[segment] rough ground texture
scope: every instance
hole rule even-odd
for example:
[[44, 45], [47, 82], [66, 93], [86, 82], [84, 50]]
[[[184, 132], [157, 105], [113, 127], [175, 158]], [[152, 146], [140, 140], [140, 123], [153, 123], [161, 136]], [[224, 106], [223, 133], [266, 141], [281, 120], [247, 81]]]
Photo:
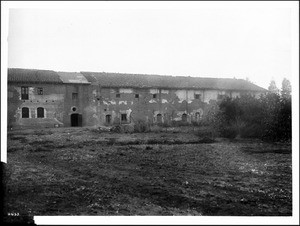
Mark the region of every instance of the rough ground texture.
[[205, 143], [192, 133], [169, 132], [129, 134], [109, 133], [102, 133], [86, 128], [58, 128], [54, 129], [9, 131], [8, 138], [6, 198], [7, 212], [23, 215], [192, 215], [235, 216], [279, 216], [292, 216], [292, 181], [291, 146], [287, 144], [263, 143], [256, 140], [241, 140], [237, 141], [217, 140], [213, 143]]

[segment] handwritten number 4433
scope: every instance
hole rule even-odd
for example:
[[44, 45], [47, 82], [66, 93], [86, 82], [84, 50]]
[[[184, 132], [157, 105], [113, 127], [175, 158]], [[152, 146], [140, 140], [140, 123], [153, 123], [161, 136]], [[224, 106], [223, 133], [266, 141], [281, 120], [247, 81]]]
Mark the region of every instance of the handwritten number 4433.
[[19, 213], [8, 213], [8, 216], [19, 216]]

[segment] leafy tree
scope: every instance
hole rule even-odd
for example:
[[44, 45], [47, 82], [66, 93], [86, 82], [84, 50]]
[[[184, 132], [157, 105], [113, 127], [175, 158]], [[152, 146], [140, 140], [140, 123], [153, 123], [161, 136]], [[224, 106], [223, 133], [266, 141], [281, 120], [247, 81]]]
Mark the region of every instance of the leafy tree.
[[277, 88], [275, 80], [271, 80], [270, 84], [268, 88], [268, 90], [272, 93], [277, 93], [275, 94], [279, 93], [279, 89]]
[[257, 98], [248, 94], [243, 95], [239, 98], [231, 99], [232, 98], [227, 98], [218, 103], [218, 110], [215, 114], [211, 114], [215, 120], [211, 120], [211, 121], [217, 129], [221, 136], [232, 138], [238, 136], [245, 137], [260, 138], [264, 140], [275, 141], [290, 141], [292, 136], [291, 101], [291, 87], [288, 80], [284, 79], [282, 83], [282, 89], [280, 93], [276, 86], [275, 81], [271, 81], [268, 93]]
[[291, 96], [291, 85], [289, 80], [285, 78], [284, 78], [282, 82], [281, 94], [282, 98], [290, 98]]

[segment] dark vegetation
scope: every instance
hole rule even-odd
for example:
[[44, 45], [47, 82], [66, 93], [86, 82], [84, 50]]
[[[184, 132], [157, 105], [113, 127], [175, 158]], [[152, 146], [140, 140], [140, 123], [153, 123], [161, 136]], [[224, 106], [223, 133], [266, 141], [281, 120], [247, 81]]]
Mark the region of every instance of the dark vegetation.
[[284, 80], [281, 92], [280, 94], [274, 83], [269, 86], [269, 92], [265, 95], [261, 95], [258, 99], [250, 95], [243, 95], [239, 98], [234, 99], [228, 98], [217, 104], [217, 109], [214, 113], [214, 118], [211, 122], [220, 136], [231, 138], [241, 137], [244, 138], [257, 138], [268, 141], [281, 141], [290, 142], [292, 137], [291, 110], [291, 103], [290, 86], [288, 80]]

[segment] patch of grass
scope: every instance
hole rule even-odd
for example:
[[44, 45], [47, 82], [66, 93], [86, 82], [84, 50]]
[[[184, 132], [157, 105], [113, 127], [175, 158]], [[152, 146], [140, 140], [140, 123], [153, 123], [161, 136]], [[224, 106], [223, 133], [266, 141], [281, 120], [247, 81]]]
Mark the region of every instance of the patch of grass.
[[9, 137], [8, 138], [8, 139], [13, 140], [17, 140], [21, 142], [22, 143], [26, 143], [27, 141], [26, 137], [20, 136], [11, 136]]
[[52, 145], [55, 143], [53, 141], [43, 140], [36, 140], [28, 143], [33, 146], [38, 145]]
[[54, 150], [52, 148], [48, 148], [40, 146], [37, 147], [33, 149], [30, 149], [30, 152], [51, 152]]

